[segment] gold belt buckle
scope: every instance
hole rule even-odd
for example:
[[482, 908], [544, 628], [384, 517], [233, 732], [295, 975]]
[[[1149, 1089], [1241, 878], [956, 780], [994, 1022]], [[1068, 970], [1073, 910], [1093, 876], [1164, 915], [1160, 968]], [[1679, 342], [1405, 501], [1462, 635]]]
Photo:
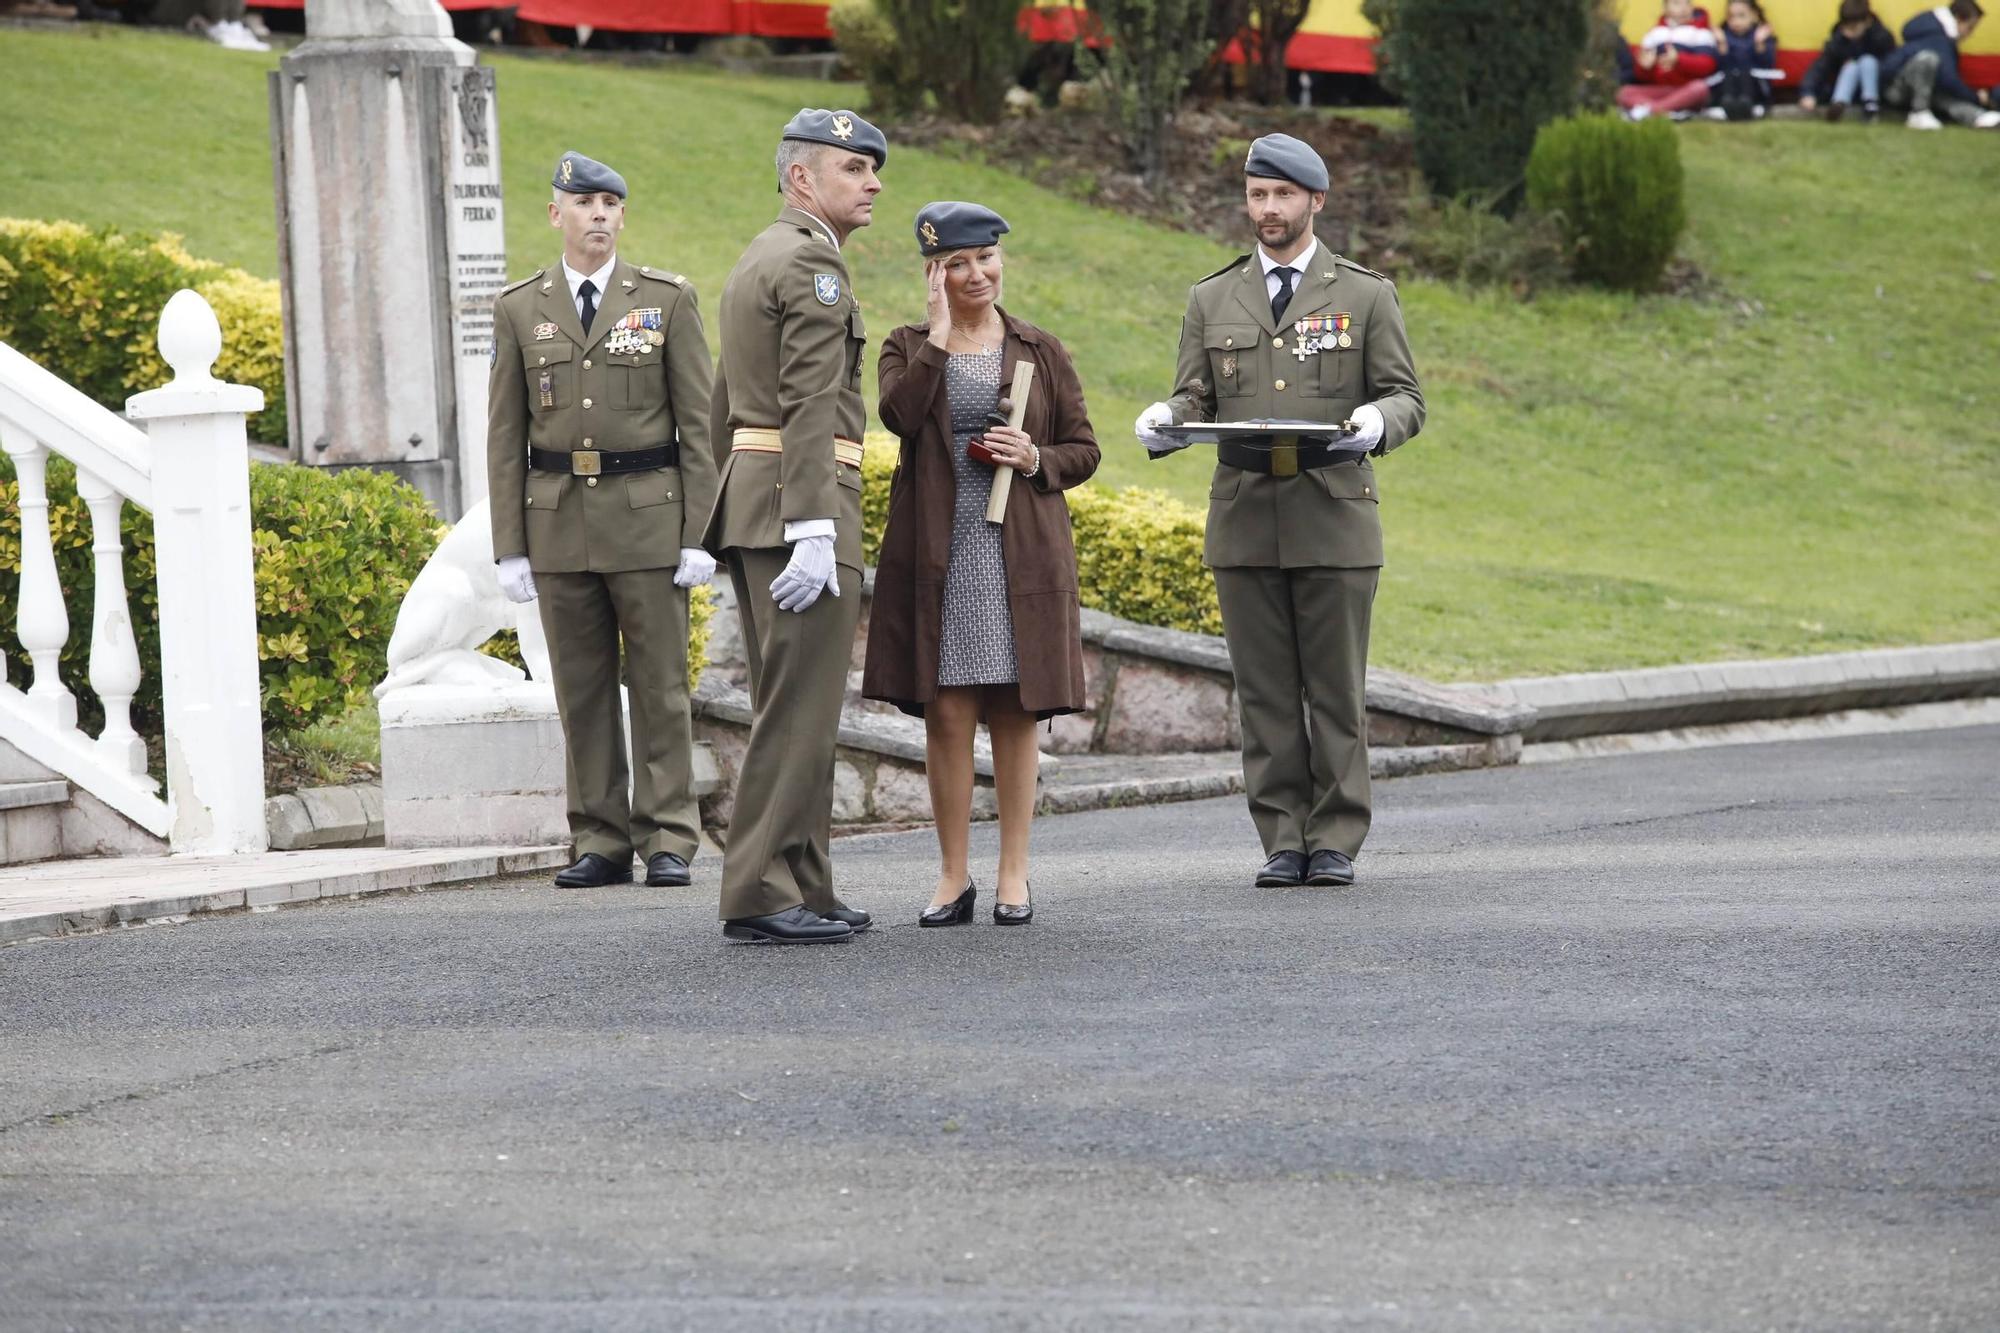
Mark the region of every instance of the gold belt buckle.
[[1297, 475], [1299, 471], [1299, 448], [1296, 435], [1276, 437], [1279, 442], [1274, 442], [1271, 453], [1271, 475], [1279, 477], [1288, 477]]
[[579, 450], [571, 452], [571, 469], [572, 475], [591, 477], [602, 474], [602, 463], [601, 452], [597, 450]]

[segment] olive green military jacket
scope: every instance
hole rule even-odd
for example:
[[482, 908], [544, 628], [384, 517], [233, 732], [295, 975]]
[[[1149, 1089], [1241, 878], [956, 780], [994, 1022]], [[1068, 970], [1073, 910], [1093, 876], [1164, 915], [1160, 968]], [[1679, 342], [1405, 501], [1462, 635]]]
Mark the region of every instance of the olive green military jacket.
[[[1370, 401], [1382, 412], [1385, 434], [1373, 453], [1386, 453], [1419, 432], [1425, 410], [1392, 281], [1332, 253], [1321, 243], [1313, 253], [1311, 270], [1300, 274], [1282, 326], [1273, 318], [1262, 268], [1250, 254], [1192, 286], [1181, 334], [1175, 392], [1170, 401], [1175, 424], [1271, 418], [1339, 422]], [[1378, 488], [1371, 463], [1364, 459], [1280, 477], [1218, 464], [1213, 475], [1204, 554], [1210, 567], [1375, 567], [1384, 563]], [[1335, 347], [1300, 354], [1299, 320], [1330, 318]]]
[[[494, 357], [489, 384], [487, 459], [494, 558], [525, 554], [535, 571], [604, 573], [677, 566], [680, 548], [699, 546], [701, 529], [715, 492], [715, 464], [706, 442], [712, 364], [694, 290], [681, 275], [619, 261], [586, 335], [559, 263], [508, 288], [496, 299]], [[655, 447], [681, 441], [680, 467], [592, 477], [529, 469], [528, 448], [611, 452]]]
[[[726, 281], [720, 302], [721, 356], [710, 407], [709, 430], [720, 479], [715, 509], [705, 528], [710, 551], [785, 547], [784, 524], [811, 519], [836, 520], [836, 562], [861, 570], [861, 471], [835, 458], [835, 437], [860, 442], [867, 414], [860, 390], [866, 330], [843, 257], [820, 222], [789, 206], [749, 246]], [[783, 452], [734, 451], [734, 434], [743, 427], [778, 430]]]

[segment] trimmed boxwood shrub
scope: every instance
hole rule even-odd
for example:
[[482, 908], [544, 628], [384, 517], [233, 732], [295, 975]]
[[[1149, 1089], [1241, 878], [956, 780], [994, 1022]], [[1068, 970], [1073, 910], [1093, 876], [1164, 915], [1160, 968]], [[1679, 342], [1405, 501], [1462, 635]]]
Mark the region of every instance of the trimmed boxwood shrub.
[[255, 386], [265, 392], [266, 408], [248, 419], [250, 438], [282, 444], [287, 440], [282, 324], [278, 283], [186, 254], [179, 236], [87, 227], [73, 222], [0, 218], [0, 340], [120, 414], [129, 395], [164, 384], [171, 375], [157, 349], [158, 320], [166, 301], [180, 288], [192, 288], [210, 302], [221, 326], [223, 345], [213, 373], [220, 379]]
[[1471, 194], [1510, 215], [1520, 201], [1523, 171], [1540, 126], [1574, 108], [1594, 0], [1367, 0], [1362, 10], [1381, 32], [1376, 55], [1386, 81], [1401, 95], [1410, 112], [1417, 162], [1433, 192], [1446, 199]]
[[1669, 124], [1654, 119], [1631, 124], [1613, 112], [1556, 121], [1538, 135], [1527, 171], [1528, 200], [1532, 209], [1558, 217], [1570, 248], [1572, 270], [1579, 279], [1607, 287], [1643, 291], [1656, 289], [1685, 227], [1684, 176], [1677, 137]]
[[[387, 647], [403, 595], [445, 531], [421, 493], [390, 475], [357, 469], [334, 472], [292, 465], [260, 465], [250, 473], [263, 722], [268, 733], [302, 730], [359, 704], [385, 673]], [[76, 494], [73, 466], [53, 457], [48, 466], [51, 532], [71, 630], [60, 661], [64, 684], [76, 695], [87, 731], [101, 724], [101, 708], [88, 685], [95, 574], [88, 510]], [[128, 503], [122, 520], [127, 597], [143, 675], [133, 709], [134, 728], [153, 740], [162, 733], [156, 562], [151, 516]], [[26, 680], [29, 662], [11, 634], [22, 568], [18, 487], [10, 460], [0, 459], [0, 607], [5, 607], [12, 681]]]

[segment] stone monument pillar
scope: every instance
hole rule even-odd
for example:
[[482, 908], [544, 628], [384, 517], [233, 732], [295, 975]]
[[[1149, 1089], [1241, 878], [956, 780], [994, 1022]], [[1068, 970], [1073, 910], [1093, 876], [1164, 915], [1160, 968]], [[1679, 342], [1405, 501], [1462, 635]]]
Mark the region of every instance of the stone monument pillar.
[[367, 466], [393, 472], [419, 487], [446, 519], [455, 519], [485, 495], [484, 437], [492, 304], [506, 273], [493, 71], [476, 66], [473, 50], [452, 37], [448, 16], [433, 0], [306, 0], [307, 40], [285, 57], [269, 82], [283, 300], [291, 455], [299, 463], [329, 467]]

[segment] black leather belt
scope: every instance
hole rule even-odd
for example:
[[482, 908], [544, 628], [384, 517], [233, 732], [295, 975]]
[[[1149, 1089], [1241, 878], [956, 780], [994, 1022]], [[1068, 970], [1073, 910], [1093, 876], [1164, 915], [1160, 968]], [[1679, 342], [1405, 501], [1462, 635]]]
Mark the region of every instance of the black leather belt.
[[529, 446], [529, 464], [536, 470], [583, 476], [591, 476], [652, 470], [680, 465], [677, 443], [648, 449], [615, 451], [585, 450], [561, 451]]
[[[1316, 469], [1336, 464], [1357, 462], [1363, 456], [1352, 449], [1323, 444], [1279, 444], [1272, 449], [1256, 448], [1221, 441], [1217, 446], [1217, 458], [1220, 463], [1243, 470], [1276, 475], [1294, 475], [1297, 471]], [[1287, 454], [1293, 462], [1287, 467]]]

